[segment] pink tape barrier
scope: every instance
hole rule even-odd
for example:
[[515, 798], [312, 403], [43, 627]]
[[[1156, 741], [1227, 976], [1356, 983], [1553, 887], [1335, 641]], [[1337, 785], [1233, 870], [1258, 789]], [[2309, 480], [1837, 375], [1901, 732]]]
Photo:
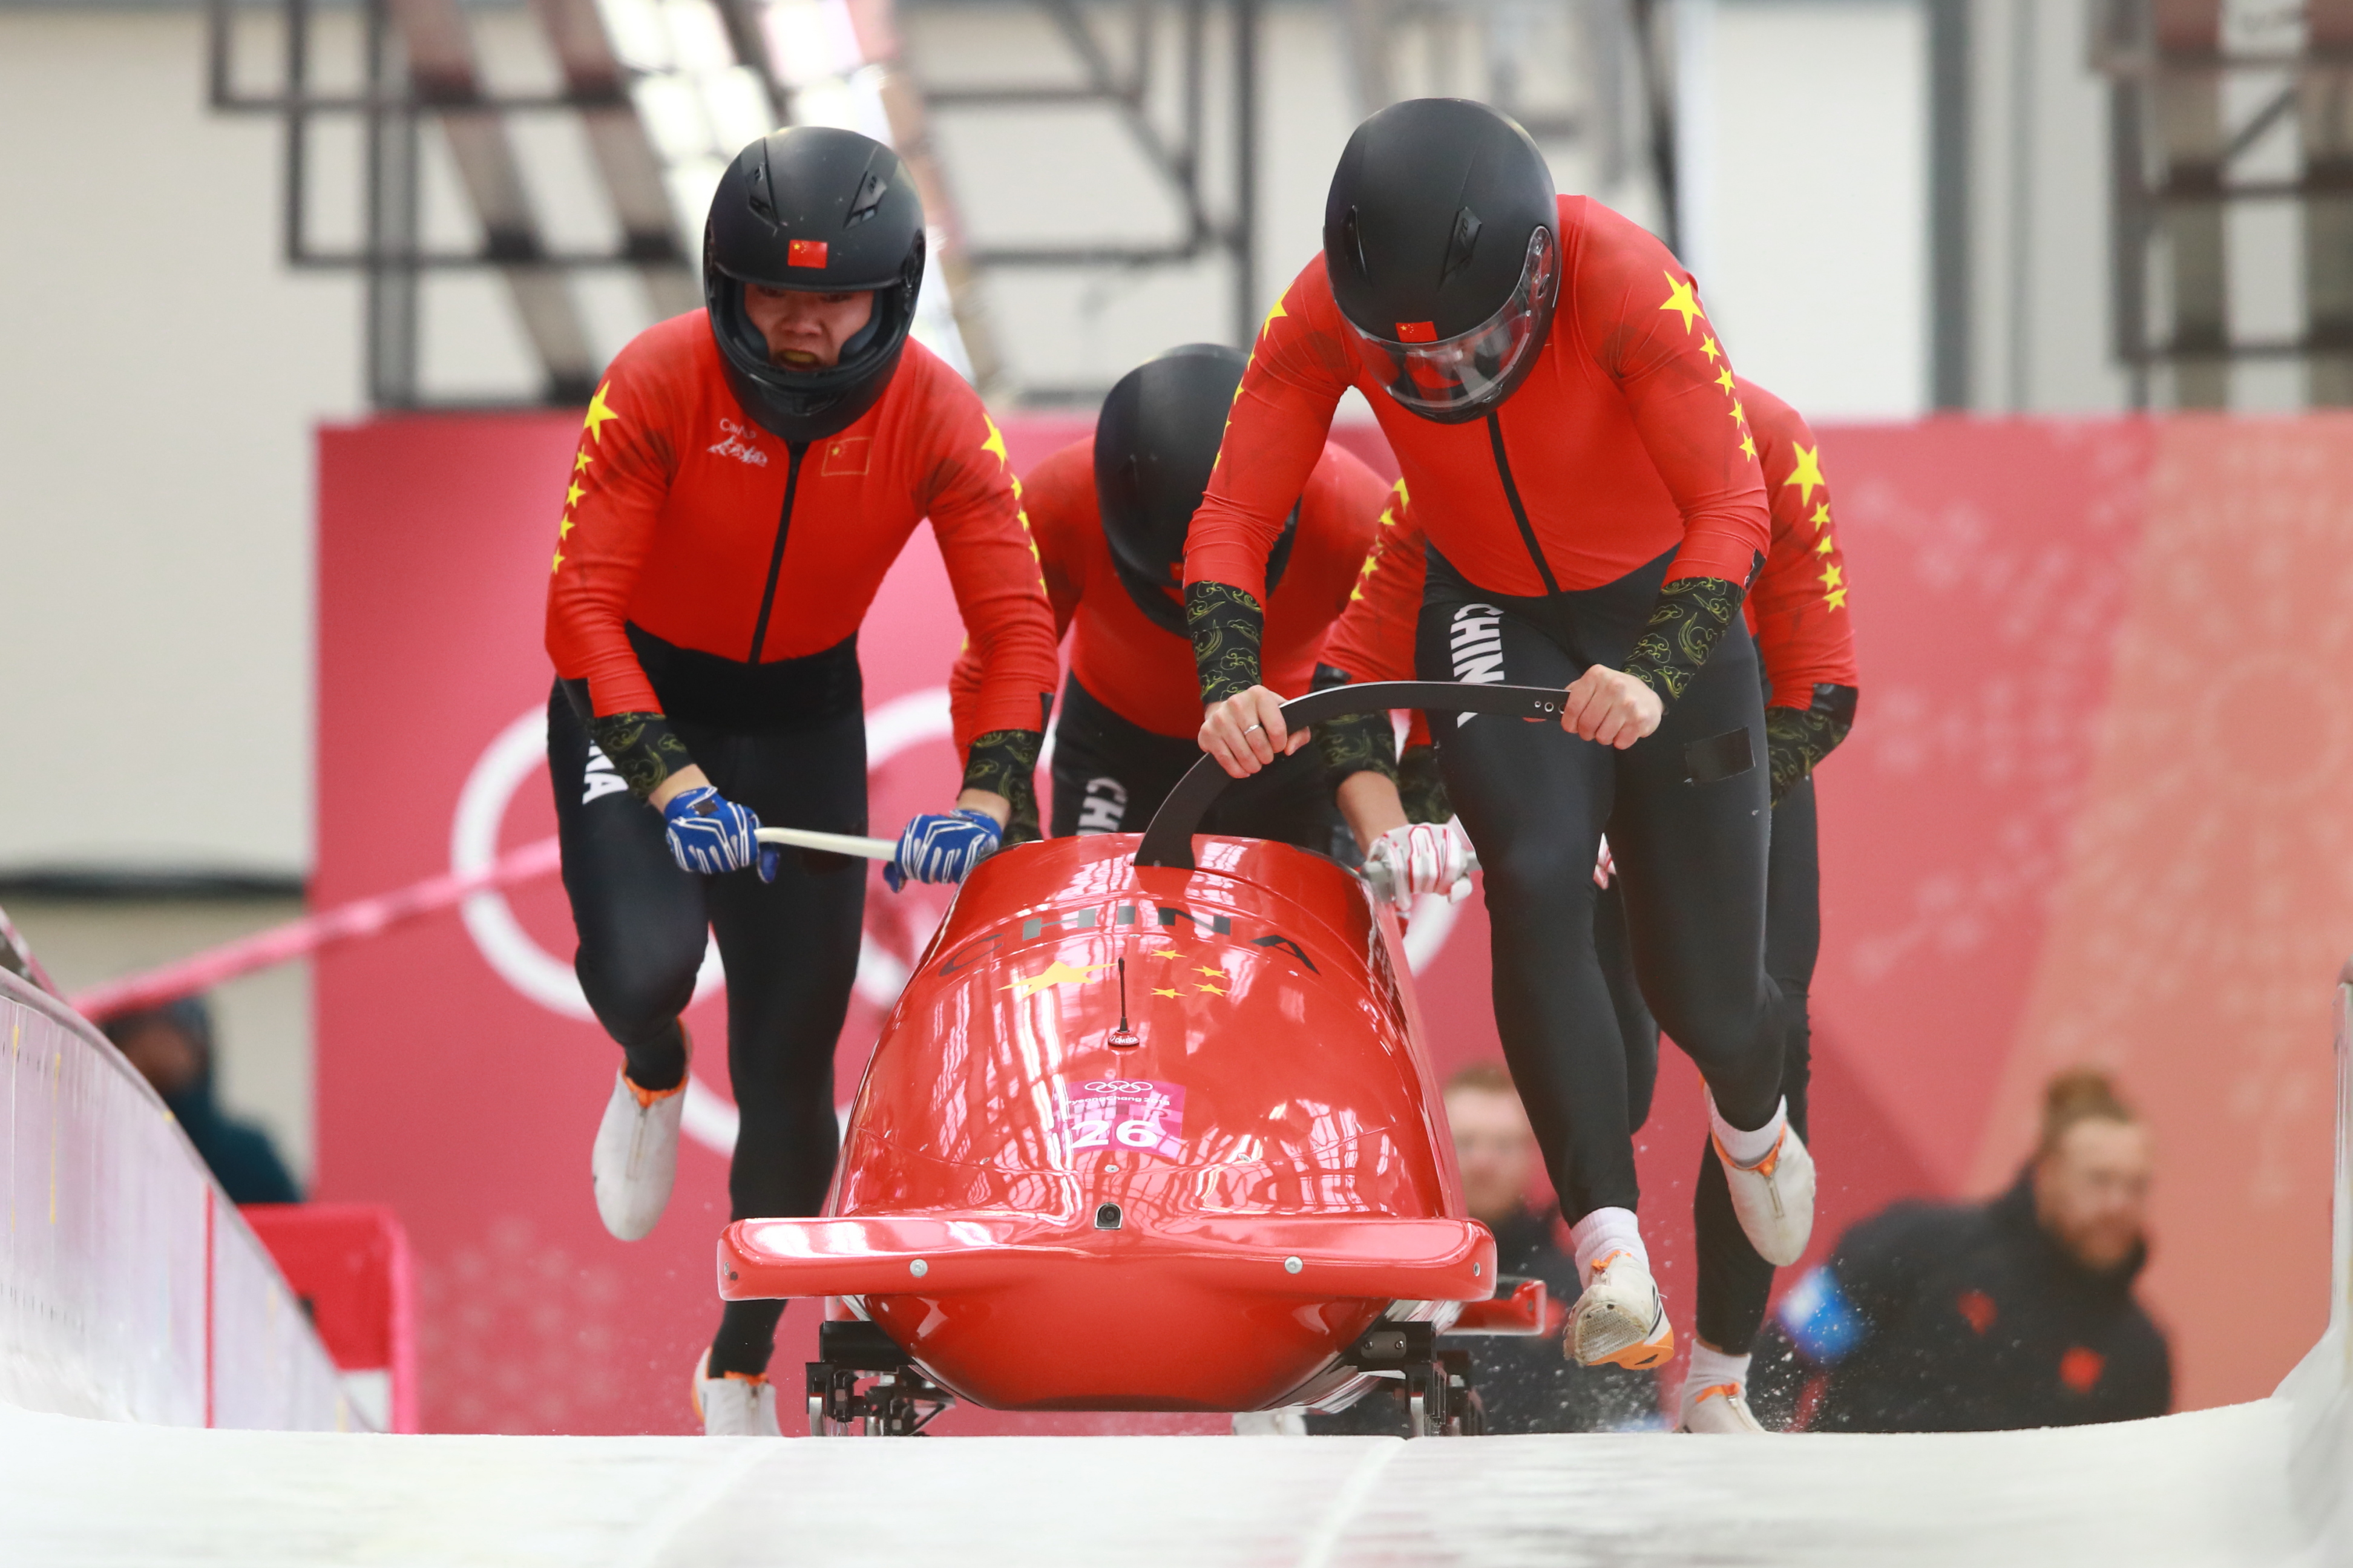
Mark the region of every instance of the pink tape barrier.
[[93, 1023], [195, 994], [247, 973], [313, 954], [338, 943], [377, 934], [392, 927], [452, 907], [475, 893], [514, 886], [554, 873], [561, 865], [557, 839], [552, 836], [510, 851], [490, 867], [478, 871], [444, 873], [401, 889], [280, 925], [148, 972], [98, 984], [73, 994], [69, 1005]]

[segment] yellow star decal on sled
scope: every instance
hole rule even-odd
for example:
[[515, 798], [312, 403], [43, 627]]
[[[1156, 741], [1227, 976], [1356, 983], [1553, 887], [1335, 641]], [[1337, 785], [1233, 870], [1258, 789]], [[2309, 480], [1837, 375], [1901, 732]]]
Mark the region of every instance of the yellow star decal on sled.
[[585, 426], [589, 435], [601, 445], [601, 426], [604, 422], [618, 418], [618, 414], [606, 402], [606, 394], [609, 386], [608, 382], [599, 385], [593, 395], [585, 421]]
[[1175, 958], [1183, 956], [1180, 951], [1173, 948], [1153, 949], [1150, 955]]
[[1017, 991], [1020, 999], [1027, 999], [1041, 989], [1053, 985], [1091, 980], [1097, 971], [1113, 967], [1109, 963], [1082, 966], [1072, 966], [1057, 959], [1044, 971], [1034, 976], [1017, 976], [1013, 982], [999, 988]]
[[1206, 966], [1197, 966], [1196, 972], [1210, 977], [1221, 978], [1226, 976], [1226, 973], [1223, 969]]
[[[1826, 480], [1819, 462], [1820, 446], [1810, 448], [1792, 442], [1792, 448], [1797, 455], [1797, 466], [1788, 479], [1783, 481], [1784, 487], [1796, 486], [1801, 489], [1800, 505], [1810, 504], [1812, 489], [1826, 486]], [[1828, 520], [1825, 502], [1825, 512], [1815, 519], [1818, 524]]]
[[1169, 998], [1177, 998], [1180, 994], [1179, 990], [1173, 988], [1151, 988], [1151, 994]]
[[[1671, 295], [1659, 309], [1681, 313], [1687, 332], [1691, 330], [1694, 320], [1704, 316], [1704, 312], [1696, 297], [1695, 285], [1688, 279], [1679, 280], [1670, 272], [1665, 274], [1671, 288]], [[1713, 346], [1712, 338], [1708, 343]]]
[[1227, 994], [1225, 990], [1206, 983], [1197, 983], [1197, 992], [1223, 995]]

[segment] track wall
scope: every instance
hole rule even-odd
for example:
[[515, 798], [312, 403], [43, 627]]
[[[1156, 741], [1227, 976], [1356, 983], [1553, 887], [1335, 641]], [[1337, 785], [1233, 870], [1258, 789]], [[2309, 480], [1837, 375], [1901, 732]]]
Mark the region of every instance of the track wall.
[[59, 1414], [168, 1426], [341, 1430], [364, 1425], [346, 1405], [334, 1367], [272, 1260], [216, 1184], [161, 1100], [94, 1027], [16, 975], [0, 973], [0, 1403]]

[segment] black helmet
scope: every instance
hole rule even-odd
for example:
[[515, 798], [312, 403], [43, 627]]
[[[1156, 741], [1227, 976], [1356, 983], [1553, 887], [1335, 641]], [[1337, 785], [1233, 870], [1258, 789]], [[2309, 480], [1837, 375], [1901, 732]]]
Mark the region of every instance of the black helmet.
[[1507, 396], [1533, 365], [1552, 319], [1560, 270], [1556, 191], [1541, 153], [1517, 123], [1485, 105], [1463, 100], [1427, 99], [1396, 103], [1362, 122], [1346, 144], [1329, 191], [1324, 233], [1327, 276], [1341, 311], [1386, 373], [1388, 394], [1417, 415], [1447, 424], [1477, 418]]
[[[1215, 466], [1226, 421], [1246, 363], [1243, 354], [1223, 345], [1198, 343], [1174, 348], [1126, 374], [1108, 394], [1097, 420], [1093, 447], [1095, 487], [1103, 529], [1115, 569], [1124, 587], [1149, 619], [1181, 637], [1188, 635], [1181, 601], [1182, 572], [1188, 529]], [[1290, 552], [1298, 518], [1295, 506], [1268, 562], [1267, 588], [1271, 595]]]
[[[706, 226], [702, 278], [711, 326], [736, 397], [755, 422], [792, 444], [818, 441], [848, 426], [872, 405], [888, 384], [912, 326], [925, 259], [924, 217], [913, 180], [890, 148], [853, 131], [811, 126], [780, 130], [749, 144], [734, 159], [717, 185]], [[765, 338], [744, 312], [745, 284], [818, 292], [874, 291], [871, 322], [843, 344], [838, 364], [807, 372], [773, 365]]]

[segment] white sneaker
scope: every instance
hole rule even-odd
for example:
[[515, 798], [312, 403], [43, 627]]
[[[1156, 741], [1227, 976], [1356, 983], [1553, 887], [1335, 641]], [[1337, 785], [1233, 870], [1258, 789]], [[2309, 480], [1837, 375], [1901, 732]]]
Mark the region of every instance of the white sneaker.
[[1742, 1387], [1735, 1384], [1720, 1384], [1685, 1394], [1678, 1432], [1693, 1434], [1756, 1436], [1769, 1435], [1747, 1405]]
[[1236, 1413], [1231, 1419], [1231, 1432], [1235, 1436], [1306, 1436], [1308, 1433], [1304, 1419], [1304, 1407], [1293, 1405], [1256, 1412]]
[[1812, 1158], [1794, 1129], [1785, 1126], [1774, 1148], [1754, 1165], [1743, 1167], [1735, 1162], [1711, 1129], [1711, 1138], [1726, 1177], [1731, 1202], [1746, 1237], [1762, 1259], [1778, 1268], [1795, 1264], [1803, 1254], [1810, 1238], [1816, 1192], [1816, 1172]]
[[598, 1213], [608, 1233], [624, 1241], [640, 1239], [652, 1230], [665, 1209], [674, 1182], [687, 1079], [670, 1091], [640, 1090], [622, 1073], [617, 1074], [616, 1085], [597, 1131], [592, 1152], [592, 1177]]
[[1622, 1249], [1608, 1253], [1594, 1263], [1591, 1279], [1572, 1312], [1566, 1345], [1569, 1358], [1587, 1365], [1608, 1363], [1640, 1371], [1655, 1368], [1672, 1357], [1674, 1340], [1660, 1292], [1646, 1265], [1631, 1252]]
[[709, 1353], [707, 1347], [698, 1363], [691, 1392], [695, 1414], [703, 1421], [706, 1436], [782, 1436], [776, 1408], [776, 1390], [765, 1376], [731, 1373], [714, 1379], [707, 1375]]

